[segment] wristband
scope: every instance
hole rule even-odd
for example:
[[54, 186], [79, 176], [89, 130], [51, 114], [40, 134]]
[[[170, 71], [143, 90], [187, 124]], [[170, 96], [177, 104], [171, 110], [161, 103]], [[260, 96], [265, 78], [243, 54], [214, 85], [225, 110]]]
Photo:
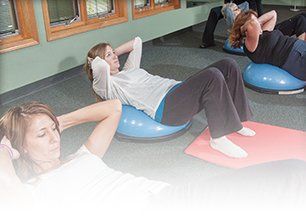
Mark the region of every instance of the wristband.
[[12, 160], [13, 158], [13, 153], [12, 149], [8, 146], [4, 144], [0, 144], [0, 150], [2, 148], [7, 150], [9, 153]]

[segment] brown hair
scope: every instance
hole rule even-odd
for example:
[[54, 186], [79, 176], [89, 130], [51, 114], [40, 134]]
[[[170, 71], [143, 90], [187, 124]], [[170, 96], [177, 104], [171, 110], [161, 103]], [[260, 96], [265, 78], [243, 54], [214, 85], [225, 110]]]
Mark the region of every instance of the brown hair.
[[[86, 61], [84, 65], [84, 70], [85, 70], [90, 81], [93, 82], [93, 75], [91, 65], [91, 61], [97, 57], [98, 56], [99, 56], [103, 59], [104, 59], [106, 51], [106, 47], [111, 45], [107, 43], [100, 43], [91, 48], [87, 54]], [[97, 101], [103, 101], [103, 99], [93, 91], [95, 96], [96, 96]]]
[[25, 181], [37, 175], [34, 169], [35, 163], [25, 152], [23, 148], [25, 137], [26, 131], [28, 127], [30, 122], [30, 118], [35, 115], [42, 114], [47, 115], [55, 123], [57, 131], [60, 133], [59, 127], [59, 123], [55, 115], [53, 114], [51, 109], [47, 105], [37, 102], [29, 102], [17, 107], [12, 107], [1, 117], [0, 122], [0, 128], [2, 135], [5, 135], [10, 141], [13, 147], [18, 150], [20, 154], [20, 158], [14, 162], [17, 174], [22, 181]]
[[246, 22], [250, 20], [252, 15], [258, 16], [256, 12], [253, 10], [247, 10], [249, 11], [242, 12], [238, 15], [237, 16], [231, 29], [229, 39], [230, 44], [235, 48], [240, 47], [243, 43], [244, 38], [245, 36], [245, 32], [243, 32], [242, 33], [241, 28]]

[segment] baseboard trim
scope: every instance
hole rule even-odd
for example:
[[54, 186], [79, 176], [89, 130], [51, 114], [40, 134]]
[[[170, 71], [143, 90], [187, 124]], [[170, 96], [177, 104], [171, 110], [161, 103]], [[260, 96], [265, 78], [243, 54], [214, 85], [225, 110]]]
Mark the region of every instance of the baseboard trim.
[[29, 95], [37, 92], [48, 87], [64, 81], [84, 73], [83, 66], [81, 65], [79, 66], [78, 66], [68, 70], [40, 80], [26, 85], [16, 89], [7, 92], [0, 95], [0, 105], [4, 105], [9, 103], [15, 100]]

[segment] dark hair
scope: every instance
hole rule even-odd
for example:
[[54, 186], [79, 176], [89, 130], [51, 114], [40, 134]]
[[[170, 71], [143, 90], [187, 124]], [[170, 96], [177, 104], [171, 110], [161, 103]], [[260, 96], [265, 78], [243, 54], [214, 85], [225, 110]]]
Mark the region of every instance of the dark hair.
[[231, 29], [229, 39], [230, 44], [235, 48], [240, 47], [243, 43], [245, 35], [245, 32], [242, 33], [241, 28], [248, 20], [250, 20], [252, 15], [255, 15], [257, 18], [257, 14], [256, 12], [252, 10], [247, 10], [249, 11], [242, 12], [238, 15], [237, 16]]
[[60, 133], [59, 127], [59, 123], [56, 116], [53, 113], [49, 106], [38, 102], [29, 102], [16, 107], [11, 108], [1, 117], [0, 122], [0, 136], [6, 136], [10, 141], [13, 147], [18, 150], [20, 154], [20, 158], [14, 162], [17, 174], [22, 181], [25, 181], [37, 175], [34, 169], [35, 163], [25, 152], [23, 148], [25, 137], [26, 131], [28, 127], [30, 122], [30, 118], [35, 115], [41, 114], [46, 115], [54, 122], [58, 133]]

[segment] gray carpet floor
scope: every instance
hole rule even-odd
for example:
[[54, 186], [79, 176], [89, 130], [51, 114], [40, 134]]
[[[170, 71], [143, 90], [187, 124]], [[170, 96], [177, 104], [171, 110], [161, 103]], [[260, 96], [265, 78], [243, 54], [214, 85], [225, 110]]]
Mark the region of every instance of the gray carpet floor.
[[[205, 116], [203, 111], [193, 118], [191, 129], [183, 135], [174, 139], [163, 142], [151, 143], [142, 143], [124, 142], [114, 139], [104, 159], [109, 166], [115, 169], [131, 173], [137, 176], [144, 176], [151, 179], [166, 181], [175, 185], [191, 182], [203, 183], [210, 178], [233, 172], [233, 170], [215, 165], [192, 157], [183, 153], [184, 149], [203, 131], [207, 124]], [[250, 61], [246, 57], [228, 54], [222, 51], [222, 46], [226, 37], [225, 22], [219, 21], [215, 35], [216, 35], [217, 46], [206, 49], [199, 49], [201, 38], [205, 23], [200, 24], [192, 27], [145, 43], [143, 48], [142, 67], [151, 73], [175, 79], [182, 80], [195, 73], [208, 65], [225, 57], [232, 57], [238, 62], [242, 71]], [[264, 94], [247, 89], [247, 93], [254, 115], [253, 121], [294, 129], [306, 131], [306, 91], [300, 94], [284, 96]], [[50, 105], [58, 115], [90, 104], [95, 101], [89, 82], [84, 72], [73, 77], [51, 86], [24, 96], [0, 107], [0, 115], [12, 106], [32, 100], [40, 101]], [[67, 155], [77, 150], [89, 135], [95, 124], [85, 124], [64, 132], [62, 136], [62, 155]], [[266, 10], [274, 8], [279, 12], [279, 21], [289, 17], [295, 13], [289, 11], [288, 7], [281, 7], [265, 6]]]

